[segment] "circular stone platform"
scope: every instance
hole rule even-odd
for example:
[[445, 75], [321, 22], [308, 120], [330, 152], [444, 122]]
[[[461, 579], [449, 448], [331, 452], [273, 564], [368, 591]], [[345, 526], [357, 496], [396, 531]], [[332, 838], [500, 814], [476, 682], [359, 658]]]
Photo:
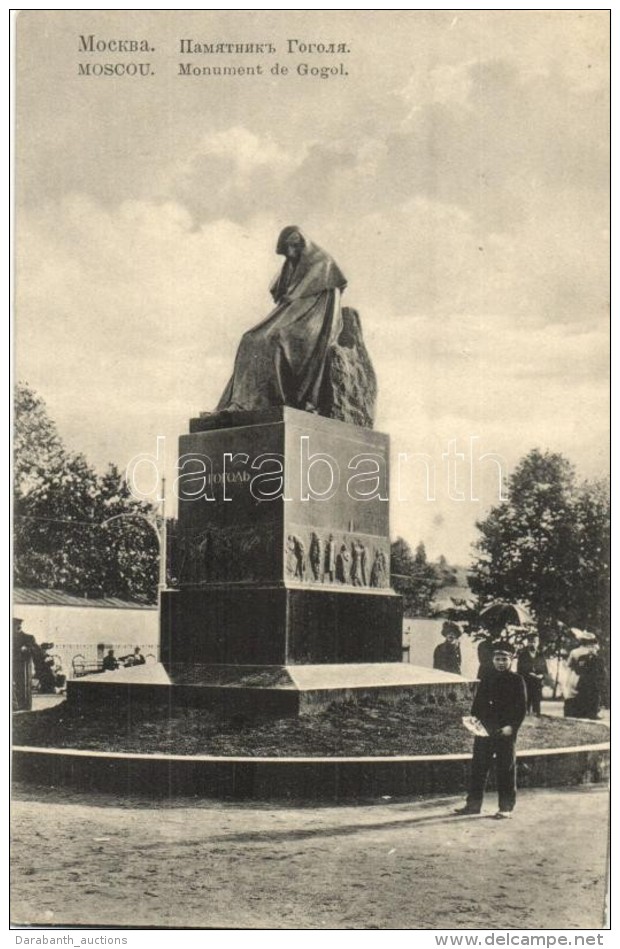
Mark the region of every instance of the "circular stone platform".
[[[108, 791], [122, 795], [185, 796], [263, 800], [343, 802], [464, 792], [468, 784], [471, 758], [470, 753], [374, 756], [333, 755], [329, 756], [200, 755], [83, 750], [71, 748], [20, 746], [13, 749], [13, 778], [46, 786], [67, 786], [94, 791]], [[473, 684], [459, 677], [403, 664], [354, 664], [349, 666], [254, 667], [214, 666], [189, 670], [180, 667], [169, 674], [160, 664], [140, 667], [69, 682], [69, 702], [80, 715], [97, 715], [96, 708], [116, 708], [128, 702], [134, 710], [146, 697], [167, 708], [173, 692], [183, 705], [211, 704], [215, 691], [227, 696], [235, 709], [242, 695], [261, 693], [273, 702], [294, 701], [293, 718], [306, 702], [309, 711], [338, 691], [342, 696], [385, 695], [416, 691], [425, 706], [440, 699], [451, 704], [461, 692], [468, 695]], [[601, 741], [583, 745], [517, 751], [519, 787], [555, 787], [604, 782], [608, 778], [610, 749], [604, 724], [600, 726]]]
[[[463, 792], [467, 787], [471, 757], [465, 754], [385, 757], [275, 758], [125, 754], [80, 750], [16, 747], [13, 753], [13, 779], [54, 787], [66, 786], [93, 791], [107, 791], [126, 795], [181, 796], [265, 800], [342, 802]], [[609, 742], [582, 746], [518, 752], [518, 783], [520, 787], [555, 787], [604, 782], [609, 779]]]

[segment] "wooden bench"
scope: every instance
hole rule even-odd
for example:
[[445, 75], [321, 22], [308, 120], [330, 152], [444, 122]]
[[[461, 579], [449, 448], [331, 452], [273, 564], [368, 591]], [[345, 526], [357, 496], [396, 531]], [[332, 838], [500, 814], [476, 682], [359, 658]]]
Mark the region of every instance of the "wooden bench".
[[87, 662], [82, 655], [73, 656], [72, 663], [73, 678], [82, 677], [91, 674], [99, 673], [103, 671], [103, 661]]

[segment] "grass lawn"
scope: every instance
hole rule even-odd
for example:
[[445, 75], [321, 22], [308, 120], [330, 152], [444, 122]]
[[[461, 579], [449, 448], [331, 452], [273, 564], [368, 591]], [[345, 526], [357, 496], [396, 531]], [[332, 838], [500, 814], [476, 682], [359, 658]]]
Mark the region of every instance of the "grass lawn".
[[[461, 723], [461, 717], [469, 713], [470, 701], [422, 706], [410, 696], [390, 702], [374, 698], [335, 703], [323, 711], [301, 718], [248, 720], [242, 717], [223, 719], [205, 709], [131, 709], [130, 713], [110, 707], [87, 716], [76, 714], [64, 703], [45, 710], [18, 714], [14, 717], [13, 744], [123, 752], [256, 756], [366, 756], [470, 753], [473, 740]], [[596, 722], [580, 722], [548, 716], [528, 717], [519, 732], [518, 749], [538, 749], [604, 742], [609, 739], [608, 728]]]

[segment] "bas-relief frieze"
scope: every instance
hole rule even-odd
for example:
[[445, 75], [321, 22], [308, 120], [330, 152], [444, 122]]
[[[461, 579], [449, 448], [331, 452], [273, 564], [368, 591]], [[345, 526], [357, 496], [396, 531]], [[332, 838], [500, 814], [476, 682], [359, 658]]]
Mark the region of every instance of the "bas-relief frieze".
[[312, 584], [316, 583], [376, 588], [389, 588], [389, 545], [387, 541], [353, 534], [329, 532], [298, 527], [295, 533], [289, 533], [286, 538], [285, 549], [285, 574], [287, 578]]
[[[389, 543], [385, 540], [368, 536], [297, 527], [285, 536], [284, 555], [284, 578], [302, 583], [382, 589], [389, 588]], [[266, 526], [215, 528], [183, 533], [179, 538], [179, 582], [181, 586], [223, 582], [274, 581], [279, 577], [279, 528]]]
[[279, 534], [274, 526], [262, 525], [258, 527], [236, 527], [221, 528], [211, 527], [202, 531], [186, 532], [179, 537], [179, 581], [181, 585], [221, 582], [232, 582], [274, 579], [277, 563], [277, 549]]

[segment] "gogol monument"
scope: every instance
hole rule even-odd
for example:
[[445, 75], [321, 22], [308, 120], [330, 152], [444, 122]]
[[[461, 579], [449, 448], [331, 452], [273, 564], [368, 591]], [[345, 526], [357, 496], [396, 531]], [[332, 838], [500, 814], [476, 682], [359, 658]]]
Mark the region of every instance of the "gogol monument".
[[415, 688], [456, 697], [471, 687], [462, 677], [402, 663], [402, 600], [390, 586], [389, 485], [389, 437], [373, 430], [377, 383], [356, 310], [340, 305], [347, 280], [334, 260], [293, 225], [280, 233], [275, 251], [286, 259], [270, 290], [275, 306], [264, 320], [244, 334], [237, 350], [233, 373], [215, 410], [193, 418], [179, 445], [179, 588], [163, 592], [161, 603], [161, 663], [71, 681], [68, 690], [69, 703], [161, 701], [239, 712], [301, 714], [341, 698], [372, 694], [397, 695]]

